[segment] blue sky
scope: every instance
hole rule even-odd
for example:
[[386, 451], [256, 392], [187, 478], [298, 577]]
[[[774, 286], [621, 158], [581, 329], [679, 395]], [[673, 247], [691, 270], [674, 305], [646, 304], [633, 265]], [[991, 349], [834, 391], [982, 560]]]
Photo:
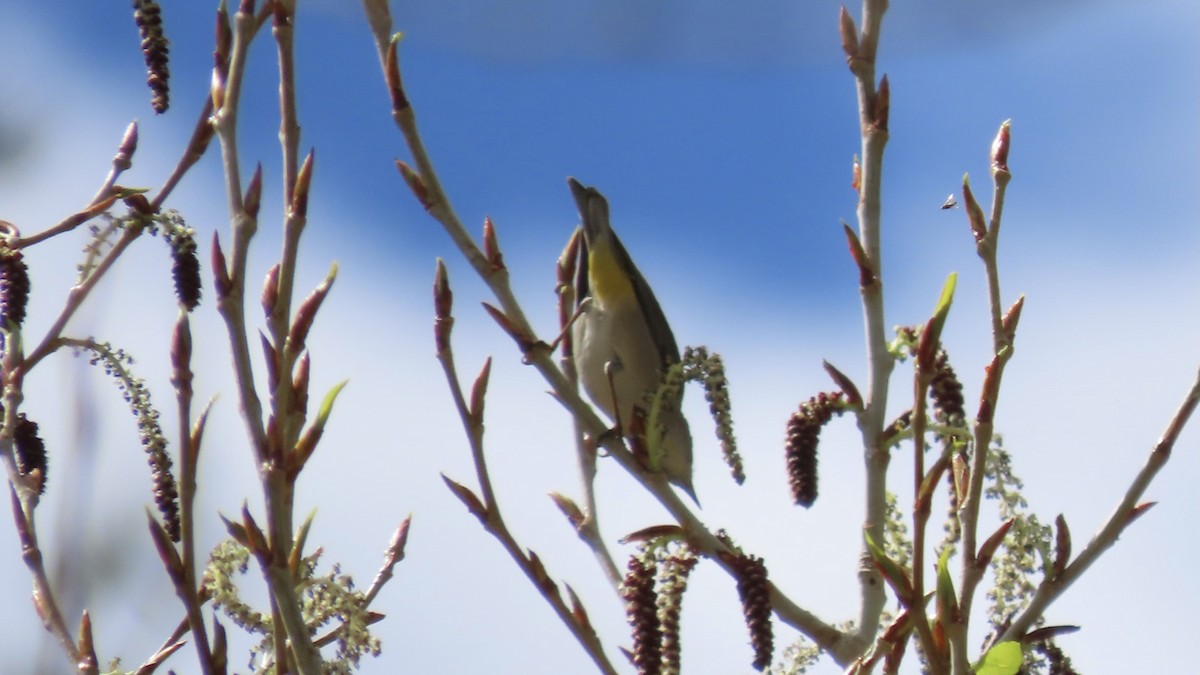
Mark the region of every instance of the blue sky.
[[[539, 331], [554, 331], [553, 263], [577, 219], [564, 179], [572, 174], [606, 192], [621, 236], [658, 293], [681, 344], [703, 344], [725, 356], [749, 482], [735, 489], [707, 436], [701, 395], [689, 395], [704, 519], [763, 556], [777, 583], [832, 622], [853, 616], [861, 467], [852, 421], [840, 420], [822, 436], [822, 497], [810, 512], [789, 508], [780, 444], [786, 417], [802, 399], [831, 386], [819, 367], [822, 357], [862, 380], [861, 309], [839, 222], [854, 218], [849, 162], [858, 149], [854, 91], [836, 35], [836, 3], [588, 2], [530, 1], [519, 6], [467, 1], [395, 8], [406, 82], [429, 147], [462, 219], [477, 229], [486, 215], [495, 220], [517, 290]], [[895, 3], [885, 19], [879, 66], [893, 86], [885, 182], [886, 274], [889, 323], [920, 323], [950, 270], [960, 272], [959, 293], [945, 338], [970, 400], [977, 396], [988, 345], [982, 276], [962, 211], [937, 208], [968, 171], [978, 192], [988, 195], [987, 150], [1000, 121], [1013, 119], [1012, 173], [1001, 244], [1005, 300], [1027, 294], [1025, 311], [998, 418], [1035, 511], [1046, 520], [1065, 513], [1079, 547], [1107, 516], [1195, 374], [1200, 301], [1200, 236], [1194, 202], [1200, 179], [1200, 15], [1193, 2]], [[355, 2], [302, 1], [298, 29], [302, 145], [316, 147], [317, 163], [301, 283], [311, 287], [336, 259], [342, 271], [312, 337], [314, 392], [350, 378], [321, 451], [300, 487], [301, 512], [319, 507], [313, 539], [365, 585], [394, 526], [410, 511], [415, 517], [408, 558], [378, 602], [385, 655], [363, 672], [588, 672], [588, 662], [498, 546], [442, 487], [438, 472], [471, 482], [468, 454], [433, 354], [429, 289], [435, 256], [446, 257], [457, 294], [459, 368], [469, 377], [488, 354], [495, 357], [487, 446], [506, 515], [522, 541], [583, 595], [611, 653], [627, 640], [620, 605], [544, 493], [576, 491], [568, 421], [501, 332], [477, 308], [486, 292], [403, 186], [391, 162], [407, 155], [394, 127], [361, 7]], [[157, 186], [173, 165], [208, 89], [212, 10], [203, 3], [163, 3], [172, 49], [172, 110], [160, 119], [150, 112], [133, 25], [124, 8], [89, 2], [53, 12], [7, 2], [0, 38], [0, 217], [35, 232], [87, 202], [101, 180], [126, 123], [138, 118], [143, 142], [127, 184]], [[50, 557], [75, 560], [68, 573], [96, 580], [75, 602], [92, 608], [102, 655], [139, 663], [181, 615], [141, 528], [149, 483], [129, 420], [103, 376], [64, 355], [29, 380], [28, 412], [42, 423], [53, 465], [42, 521]], [[1180, 665], [1200, 585], [1180, 561], [1196, 560], [1197, 434], [1190, 430], [1146, 498], [1160, 502], [1050, 613], [1052, 623], [1081, 623], [1085, 630], [1062, 641], [1082, 672], [1165, 671]], [[130, 347], [167, 410], [166, 339], [174, 311], [161, 244], [146, 241], [71, 328]], [[207, 302], [196, 315], [199, 398], [220, 392], [201, 476], [206, 543], [223, 536], [214, 513], [233, 514], [257, 490], [228, 378], [222, 327]], [[749, 672], [750, 657], [730, 580], [702, 565], [684, 607], [685, 672]], [[267, 214], [279, 212], [272, 47], [263, 39], [252, 61], [242, 157], [264, 163]], [[0, 602], [15, 609], [0, 643], [8, 668], [35, 663], [40, 638], [13, 535], [4, 529]], [[51, 323], [84, 240], [67, 237], [29, 252], [36, 290], [28, 331]], [[215, 147], [172, 200], [207, 241], [228, 228]], [[599, 483], [605, 530], [611, 539], [665, 517], [606, 462]], [[278, 247], [267, 216], [255, 249], [259, 276]], [[75, 444], [71, 409], [96, 425]], [[902, 409], [906, 381], [896, 379], [894, 409]], [[67, 460], [76, 445], [97, 453]], [[908, 475], [898, 454], [895, 481]]]

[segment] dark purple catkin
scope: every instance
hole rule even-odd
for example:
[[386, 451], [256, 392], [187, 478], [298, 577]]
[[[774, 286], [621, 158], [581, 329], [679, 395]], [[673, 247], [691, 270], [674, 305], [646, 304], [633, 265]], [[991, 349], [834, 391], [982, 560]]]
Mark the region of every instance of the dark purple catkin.
[[165, 36], [162, 23], [161, 9], [156, 0], [134, 0], [133, 4], [135, 21], [138, 27], [141, 40], [141, 49], [147, 69], [147, 84], [152, 92], [151, 106], [158, 115], [164, 113], [169, 105], [169, 70], [168, 65], [169, 43]]
[[24, 476], [28, 476], [37, 472], [39, 494], [44, 494], [48, 468], [46, 452], [44, 442], [38, 435], [38, 424], [30, 420], [22, 413], [18, 417], [13, 436], [16, 461], [19, 472]]
[[786, 452], [788, 475], [795, 504], [810, 507], [818, 496], [817, 448], [821, 429], [834, 415], [841, 412], [841, 391], [832, 394], [821, 393], [802, 404], [797, 412], [790, 417], [787, 425]]
[[198, 305], [201, 298], [201, 283], [200, 266], [197, 255], [197, 248], [193, 237], [176, 235], [171, 242], [173, 265], [172, 271], [174, 280], [176, 296], [180, 304], [190, 313]]
[[632, 629], [633, 646], [632, 659], [640, 675], [656, 675], [660, 672], [662, 632], [657, 613], [657, 597], [654, 589], [656, 568], [653, 562], [648, 563], [634, 556], [630, 558], [625, 578], [621, 586], [621, 596], [625, 600], [627, 619]]
[[737, 590], [742, 603], [745, 620], [750, 633], [750, 639], [755, 655], [752, 665], [757, 671], [762, 671], [770, 664], [773, 653], [773, 633], [771, 621], [771, 610], [767, 573], [763, 559], [752, 555], [742, 555], [738, 559]]
[[24, 261], [21, 251], [11, 249], [5, 244], [0, 244], [0, 321], [4, 327], [10, 322], [19, 328], [26, 316], [26, 310], [30, 289], [30, 279], [27, 265]]

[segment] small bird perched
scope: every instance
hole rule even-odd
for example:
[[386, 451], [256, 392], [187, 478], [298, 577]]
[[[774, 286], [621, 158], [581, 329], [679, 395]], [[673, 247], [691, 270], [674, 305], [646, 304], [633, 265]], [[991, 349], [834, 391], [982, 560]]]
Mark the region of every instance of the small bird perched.
[[[667, 368], [680, 362], [680, 352], [669, 325], [654, 294], [611, 227], [607, 200], [594, 188], [584, 186], [573, 178], [567, 179], [582, 219], [583, 239], [575, 284], [579, 314], [572, 328], [575, 364], [583, 387], [593, 402], [628, 433], [635, 418], [646, 419], [649, 414], [649, 401], [662, 382]], [[689, 426], [681, 411], [682, 386], [676, 395], [669, 396], [658, 417], [664, 434], [659, 468], [670, 482], [683, 489], [698, 504], [692, 482], [693, 446]]]

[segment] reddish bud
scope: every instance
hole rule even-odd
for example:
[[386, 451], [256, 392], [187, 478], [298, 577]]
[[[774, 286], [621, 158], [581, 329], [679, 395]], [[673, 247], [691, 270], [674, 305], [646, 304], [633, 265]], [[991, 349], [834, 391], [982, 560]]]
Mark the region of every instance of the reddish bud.
[[327, 276], [300, 305], [298, 309], [287, 338], [287, 349], [292, 353], [300, 353], [304, 348], [306, 339], [316, 314], [331, 288], [337, 273], [336, 263], [331, 269]]
[[400, 38], [400, 34], [396, 34], [392, 39], [386, 58], [385, 71], [385, 78], [392, 99], [393, 111], [397, 112], [409, 108], [410, 104], [405, 93], [398, 64], [398, 45]]
[[292, 195], [292, 201], [290, 207], [291, 213], [297, 218], [306, 218], [310, 186], [315, 156], [315, 149], [309, 151], [298, 173]]
[[214, 280], [214, 288], [218, 301], [220, 301], [227, 297], [232, 290], [232, 282], [228, 274], [226, 260], [220, 245], [218, 232], [214, 231], [211, 258], [211, 265], [213, 270]]
[[308, 353], [305, 353], [298, 361], [295, 373], [293, 377], [293, 388], [292, 407], [293, 411], [300, 414], [304, 414], [307, 410], [310, 372], [310, 358]]
[[977, 568], [981, 570], [985, 569], [992, 559], [1000, 544], [1001, 544], [1016, 520], [1011, 518], [1001, 524], [1001, 525], [981, 546], [975, 558], [975, 564]]
[[1021, 295], [1018, 299], [1006, 312], [1002, 318], [1002, 328], [1010, 343], [1014, 340], [1017, 326], [1020, 318], [1025, 296]]
[[846, 403], [852, 407], [861, 408], [863, 402], [860, 392], [851, 380], [839, 370], [827, 361], [821, 361], [824, 368], [838, 387], [844, 393]]
[[876, 92], [873, 109], [873, 122], [875, 127], [883, 131], [887, 131], [889, 122], [890, 112], [890, 87], [888, 79], [886, 75], [881, 78]]
[[177, 372], [182, 371], [186, 372], [189, 368], [192, 351], [192, 345], [188, 313], [181, 312], [173, 331], [170, 355], [172, 367]]
[[485, 256], [494, 271], [503, 270], [505, 267], [502, 254], [500, 250], [494, 225], [490, 217], [486, 217], [484, 222], [483, 233], [483, 244]]
[[843, 222], [843, 227], [847, 240], [851, 255], [859, 270], [860, 274], [860, 288], [866, 288], [874, 284], [877, 279], [874, 273], [872, 266], [863, 246], [857, 235], [849, 225]]
[[83, 610], [81, 620], [78, 637], [78, 649], [81, 659], [77, 665], [78, 672], [99, 672], [99, 661], [95, 650], [92, 624], [88, 610]]
[[427, 211], [431, 209], [433, 205], [427, 188], [422, 178], [418, 172], [403, 161], [396, 160], [397, 167], [401, 173], [403, 178], [410, 189], [419, 202]]
[[451, 491], [468, 509], [470, 513], [478, 518], [482, 523], [486, 523], [487, 517], [487, 509], [479, 498], [467, 487], [453, 480], [442, 474], [442, 478], [444, 482]]
[[486, 393], [490, 377], [491, 357], [485, 359], [485, 363], [473, 384], [469, 404], [469, 411], [475, 424], [482, 426], [484, 408]]
[[446, 353], [450, 348], [450, 336], [453, 326], [454, 320], [452, 316], [453, 294], [448, 282], [448, 274], [443, 260], [439, 258], [437, 262], [433, 287], [435, 315], [435, 343], [438, 354]]
[[1061, 575], [1069, 563], [1072, 550], [1071, 538], [1070, 531], [1063, 515], [1059, 514], [1055, 521], [1056, 532], [1055, 545], [1055, 554], [1052, 566], [1053, 575], [1056, 578]]
[[577, 530], [581, 527], [585, 519], [582, 509], [572, 500], [558, 492], [553, 491], [548, 494], [558, 508], [568, 520], [572, 526]]
[[1131, 509], [1127, 517], [1126, 525], [1128, 525], [1139, 518], [1151, 509], [1157, 505], [1157, 502], [1144, 502]]
[[858, 32], [853, 19], [844, 5], [840, 8], [839, 17], [839, 26], [842, 46], [847, 58], [848, 62], [855, 60], [858, 56], [859, 51]]
[[147, 512], [148, 525], [152, 541], [167, 572], [175, 585], [181, 585], [184, 579], [184, 566], [179, 554], [172, 542], [170, 536], [164, 528], [151, 514]]
[[138, 141], [138, 126], [136, 122], [131, 122], [127, 128], [117, 152], [113, 159], [114, 168], [118, 171], [123, 171], [129, 169], [132, 165], [132, 158], [136, 150]]
[[276, 304], [278, 300], [279, 284], [280, 264], [276, 263], [269, 270], [264, 279], [264, 285], [261, 297], [261, 304], [265, 315], [268, 319], [273, 315]]
[[991, 162], [993, 175], [1000, 173], [1009, 173], [1008, 162], [1008, 158], [1011, 136], [1011, 120], [1005, 120], [1001, 125], [991, 147]]
[[986, 220], [982, 209], [976, 200], [970, 187], [968, 177], [964, 174], [963, 183], [963, 194], [965, 209], [969, 219], [969, 224], [973, 235], [977, 243], [981, 242], [987, 235], [988, 230]]
[[257, 219], [260, 206], [262, 186], [262, 166], [259, 162], [246, 189], [243, 201], [243, 210], [250, 219]]

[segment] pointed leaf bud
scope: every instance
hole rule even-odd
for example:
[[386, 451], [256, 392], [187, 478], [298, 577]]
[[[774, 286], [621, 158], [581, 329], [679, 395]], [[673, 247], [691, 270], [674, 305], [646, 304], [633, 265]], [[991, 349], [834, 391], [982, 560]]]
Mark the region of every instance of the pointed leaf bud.
[[257, 219], [260, 207], [262, 187], [262, 167], [261, 162], [256, 164], [255, 170], [247, 186], [243, 200], [243, 210], [250, 219]]
[[579, 530], [585, 520], [584, 514], [579, 506], [574, 501], [558, 492], [552, 491], [548, 494], [558, 508], [568, 520], [572, 527]]
[[291, 214], [301, 219], [306, 218], [310, 187], [315, 156], [315, 149], [310, 149], [298, 172], [292, 195], [292, 201], [290, 207]]
[[218, 232], [214, 231], [211, 258], [211, 263], [214, 279], [214, 291], [217, 297], [218, 302], [222, 301], [232, 290], [232, 281], [228, 275], [226, 260], [220, 245]]
[[136, 151], [138, 139], [138, 126], [136, 122], [131, 122], [128, 126], [117, 152], [112, 161], [115, 171], [122, 172], [129, 169], [132, 165], [132, 157]]
[[[186, 387], [190, 392], [190, 362], [192, 354], [192, 343], [190, 329], [190, 324], [187, 313], [181, 312], [175, 324], [172, 336], [170, 355], [172, 369], [176, 373], [172, 375], [173, 381], [177, 378], [187, 378]], [[179, 386], [184, 383], [175, 383]]]
[[1151, 509], [1157, 505], [1157, 502], [1144, 502], [1131, 509], [1127, 517], [1126, 525], [1128, 525], [1139, 518]]
[[1017, 300], [1006, 312], [1002, 318], [1002, 328], [1009, 341], [1012, 342], [1015, 338], [1016, 329], [1020, 318], [1025, 296], [1021, 295]]
[[487, 509], [479, 498], [467, 487], [449, 478], [444, 474], [441, 475], [444, 482], [454, 495], [467, 507], [469, 512], [480, 520], [480, 522], [486, 524], [488, 516]]
[[307, 410], [310, 373], [310, 357], [307, 352], [299, 358], [293, 380], [292, 411], [301, 415], [305, 414]]
[[337, 275], [338, 267], [335, 262], [326, 277], [300, 305], [288, 334], [287, 343], [287, 349], [293, 354], [301, 352], [305, 348], [306, 339], [316, 314], [327, 295]]
[[173, 583], [178, 586], [184, 582], [184, 565], [177, 550], [173, 544], [170, 536], [159, 522], [155, 518], [147, 509], [146, 515], [151, 538], [162, 562]]
[[269, 319], [273, 316], [275, 307], [278, 301], [279, 285], [280, 264], [276, 263], [270, 268], [265, 276], [263, 289], [261, 297], [261, 304], [264, 312], [264, 316]]
[[344, 379], [327, 392], [319, 407], [315, 418], [312, 423], [302, 434], [296, 445], [289, 468], [289, 479], [294, 479], [314, 452], [317, 444], [322, 436], [332, 411], [333, 406], [340, 393], [349, 382]]
[[852, 381], [843, 373], [827, 361], [823, 360], [822, 363], [824, 368], [834, 382], [843, 393], [847, 404], [856, 408], [861, 408], [863, 403], [861, 395], [859, 391]]
[[510, 337], [516, 342], [523, 353], [526, 353], [533, 347], [534, 341], [530, 338], [521, 334], [508, 318], [502, 311], [486, 302], [481, 303], [485, 310]]
[[477, 425], [482, 426], [483, 422], [483, 416], [486, 393], [490, 377], [491, 361], [491, 357], [488, 357], [473, 385], [470, 397], [469, 406], [469, 410], [472, 420]]
[[503, 257], [499, 247], [494, 224], [490, 217], [486, 217], [484, 222], [483, 233], [483, 245], [485, 256], [491, 266], [493, 271], [499, 271], [505, 269]]
[[843, 222], [843, 227], [849, 247], [850, 253], [860, 272], [860, 288], [866, 288], [876, 283], [877, 279], [870, 261], [857, 235], [854, 231], [848, 224]]
[[76, 668], [80, 673], [99, 672], [99, 661], [95, 649], [92, 625], [89, 612], [85, 609], [82, 613], [78, 637], [78, 650], [81, 658]]
[[984, 570], [990, 563], [995, 553], [1000, 545], [1015, 522], [1015, 518], [1010, 518], [1003, 523], [981, 546], [975, 558], [975, 565], [977, 569]]
[[392, 37], [387, 54], [385, 66], [385, 78], [392, 100], [393, 112], [398, 112], [409, 108], [410, 104], [405, 93], [398, 64], [398, 46], [403, 36], [399, 31]]
[[970, 187], [968, 176], [964, 173], [963, 182], [963, 194], [965, 209], [969, 219], [969, 224], [976, 243], [980, 242], [987, 236], [988, 230], [986, 220], [982, 209], [976, 200]]
[[257, 523], [255, 519], [250, 512], [247, 505], [244, 503], [242, 509], [242, 524], [248, 540], [247, 548], [260, 559], [269, 559], [271, 551], [266, 535]]
[[994, 176], [1000, 173], [1009, 174], [1008, 161], [1010, 142], [1011, 120], [1006, 120], [1001, 125], [996, 137], [993, 142], [991, 149], [991, 158], [992, 172]]
[[890, 112], [890, 87], [888, 79], [885, 74], [881, 79], [878, 86], [875, 97], [873, 111], [873, 123], [876, 128], [883, 131], [888, 131]]
[[435, 279], [433, 288], [435, 315], [435, 326], [434, 324], [436, 350], [439, 355], [446, 353], [450, 350], [450, 337], [454, 320], [451, 314], [453, 303], [453, 294], [448, 282], [448, 275], [444, 261], [439, 257], [436, 264]]
[[428, 211], [432, 209], [433, 204], [427, 188], [423, 179], [417, 171], [401, 160], [396, 160], [396, 165], [406, 183], [423, 208]]
[[840, 8], [839, 15], [839, 26], [842, 46], [847, 58], [849, 63], [858, 58], [859, 49], [858, 32], [853, 19], [844, 5]]
[[1072, 550], [1070, 531], [1063, 515], [1059, 514], [1055, 521], [1056, 532], [1055, 547], [1055, 554], [1052, 566], [1054, 578], [1059, 577], [1066, 568], [1070, 560]]

